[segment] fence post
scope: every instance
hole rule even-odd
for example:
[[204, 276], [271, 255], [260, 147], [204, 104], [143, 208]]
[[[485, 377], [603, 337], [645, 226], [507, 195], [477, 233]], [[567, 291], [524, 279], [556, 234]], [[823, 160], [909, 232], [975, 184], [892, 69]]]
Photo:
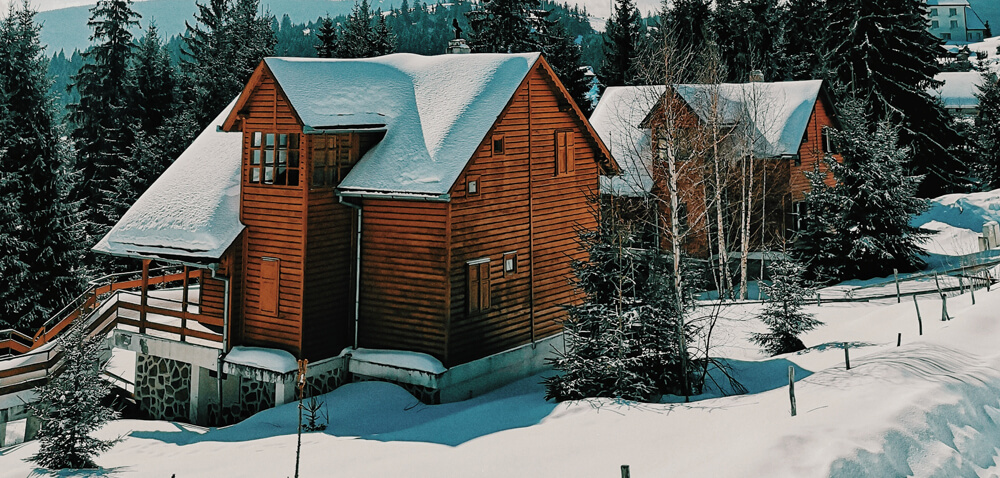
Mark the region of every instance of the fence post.
[[898, 348], [901, 344], [901, 333], [898, 333], [897, 340], [897, 346]]
[[630, 478], [630, 472], [629, 465], [621, 465], [621, 477], [624, 478]]
[[850, 370], [851, 366], [850, 364], [849, 351], [849, 345], [848, 341], [843, 343], [844, 347], [845, 359], [846, 370]]
[[895, 267], [893, 271], [896, 291], [897, 303], [901, 303], [900, 288], [898, 276], [898, 271]]
[[788, 370], [789, 388], [789, 392], [791, 411], [791, 416], [797, 416], [796, 401], [794, 387], [794, 366], [789, 366]]
[[913, 297], [913, 301], [916, 309], [918, 323], [919, 331], [919, 335], [923, 336], [922, 335], [922, 320], [919, 308], [919, 306], [917, 302], [917, 295], [915, 292], [912, 297]]

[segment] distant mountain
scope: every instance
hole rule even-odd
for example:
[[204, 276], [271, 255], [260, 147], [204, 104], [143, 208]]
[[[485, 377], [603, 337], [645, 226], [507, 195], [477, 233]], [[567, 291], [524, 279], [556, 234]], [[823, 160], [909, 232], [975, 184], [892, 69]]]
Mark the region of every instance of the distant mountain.
[[[37, 17], [43, 26], [40, 37], [42, 43], [48, 45], [47, 51], [49, 55], [64, 49], [67, 55], [74, 49], [84, 49], [91, 45], [90, 37], [91, 29], [87, 26], [90, 5], [40, 12]], [[133, 7], [142, 17], [140, 27], [145, 29], [151, 21], [155, 21], [162, 37], [168, 37], [185, 32], [185, 21], [193, 23], [196, 0], [150, 0], [134, 3]], [[294, 23], [304, 23], [328, 14], [335, 16], [349, 13], [355, 2], [351, 0], [265, 0], [261, 2], [279, 21], [286, 13]], [[372, 7], [388, 10], [391, 4], [390, 0], [371, 0]], [[137, 29], [135, 35], [142, 35]]]

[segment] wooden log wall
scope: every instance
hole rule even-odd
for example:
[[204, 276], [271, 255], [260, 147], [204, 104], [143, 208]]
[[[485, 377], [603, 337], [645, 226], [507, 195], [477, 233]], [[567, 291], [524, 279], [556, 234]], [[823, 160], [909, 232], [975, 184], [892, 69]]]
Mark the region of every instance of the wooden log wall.
[[[804, 140], [799, 150], [800, 164], [796, 164], [794, 160], [789, 167], [789, 178], [791, 201], [802, 201], [805, 195], [811, 188], [806, 172], [812, 172], [818, 164], [819, 170], [827, 174], [825, 182], [830, 187], [836, 185], [833, 176], [828, 172], [828, 168], [823, 160], [824, 154], [822, 146], [822, 132], [824, 127], [834, 128], [834, 124], [830, 112], [830, 106], [822, 97], [815, 104], [813, 112], [808, 124]], [[844, 161], [840, 155], [836, 153], [835, 158], [838, 162]]]

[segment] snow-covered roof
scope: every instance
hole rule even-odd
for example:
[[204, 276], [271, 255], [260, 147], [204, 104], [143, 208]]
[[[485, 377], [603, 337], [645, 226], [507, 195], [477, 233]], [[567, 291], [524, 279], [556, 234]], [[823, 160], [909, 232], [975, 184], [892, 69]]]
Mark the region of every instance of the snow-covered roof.
[[268, 58], [264, 61], [305, 127], [317, 130], [339, 128], [384, 126], [386, 133], [384, 138], [364, 156], [341, 183], [338, 189], [345, 194], [394, 194], [438, 197], [446, 195], [539, 56], [538, 52], [522, 54], [478, 54], [423, 56], [411, 54], [397, 54], [365, 59]]
[[926, 4], [929, 6], [951, 6], [955, 5], [962, 6], [968, 6], [969, 2], [966, 0], [926, 0]]
[[607, 87], [590, 119], [591, 124], [620, 166], [622, 172], [616, 176], [601, 176], [601, 193], [619, 196], [632, 197], [644, 195], [652, 190], [653, 182], [650, 172], [651, 148], [651, 137], [650, 130], [641, 126], [643, 120], [665, 91], [665, 87], [661, 85], [652, 86]]
[[221, 132], [217, 126], [223, 122], [235, 104], [234, 100], [195, 140], [134, 204], [108, 233], [93, 247], [94, 251], [118, 256], [178, 258], [201, 262], [211, 262], [220, 258], [245, 227], [239, 220], [241, 148], [242, 134]]
[[801, 81], [771, 82], [754, 82], [738, 84], [699, 84], [675, 85], [675, 90], [704, 122], [726, 125], [741, 125], [749, 129], [754, 155], [758, 157], [772, 157], [797, 155], [804, 134], [822, 86], [822, 79]]
[[982, 75], [978, 72], [945, 72], [937, 74], [934, 79], [944, 83], [941, 87], [927, 89], [930, 95], [941, 100], [945, 107], [949, 109], [973, 109], [978, 108], [979, 102], [975, 95], [979, 92], [979, 87], [982, 83]]
[[966, 5], [965, 9], [966, 23], [966, 30], [986, 30], [985, 24], [972, 7]]

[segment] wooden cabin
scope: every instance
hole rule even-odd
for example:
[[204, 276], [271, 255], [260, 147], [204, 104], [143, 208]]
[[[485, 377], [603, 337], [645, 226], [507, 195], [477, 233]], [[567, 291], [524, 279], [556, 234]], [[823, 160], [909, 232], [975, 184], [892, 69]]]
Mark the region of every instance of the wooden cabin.
[[[544, 59], [535, 53], [422, 56], [401, 53], [367, 60], [267, 58], [258, 67], [240, 96], [192, 146], [205, 163], [178, 160], [95, 249], [99, 252], [210, 268], [228, 281], [227, 348], [237, 345], [277, 348], [311, 360], [337, 356], [346, 346], [427, 353], [450, 367], [559, 334], [566, 306], [580, 299], [572, 283], [571, 262], [586, 256], [577, 243], [578, 228], [594, 228], [599, 174], [617, 171], [615, 161]], [[226, 282], [207, 280], [201, 297], [207, 303], [225, 304]]]
[[619, 204], [642, 203], [646, 208], [641, 219], [660, 226], [654, 236], [659, 247], [666, 248], [669, 237], [669, 196], [663, 162], [665, 126], [671, 123], [675, 137], [695, 128], [699, 131], [677, 141], [690, 151], [678, 151], [678, 192], [683, 248], [692, 256], [705, 258], [717, 253], [709, 239], [709, 232], [717, 221], [708, 205], [714, 195], [711, 156], [716, 153], [730, 161], [724, 174], [729, 180], [721, 192], [727, 230], [733, 233], [728, 244], [737, 245], [740, 213], [738, 205], [745, 178], [755, 186], [751, 196], [751, 250], [783, 250], [796, 229], [803, 199], [811, 186], [805, 173], [817, 168], [827, 174], [826, 184], [835, 184], [822, 158], [828, 155], [841, 162], [828, 132], [837, 125], [832, 102], [823, 81], [766, 82], [753, 82], [742, 84], [648, 86], [608, 88], [591, 118], [592, 124], [618, 159], [623, 171], [622, 175], [602, 179], [602, 193]]

